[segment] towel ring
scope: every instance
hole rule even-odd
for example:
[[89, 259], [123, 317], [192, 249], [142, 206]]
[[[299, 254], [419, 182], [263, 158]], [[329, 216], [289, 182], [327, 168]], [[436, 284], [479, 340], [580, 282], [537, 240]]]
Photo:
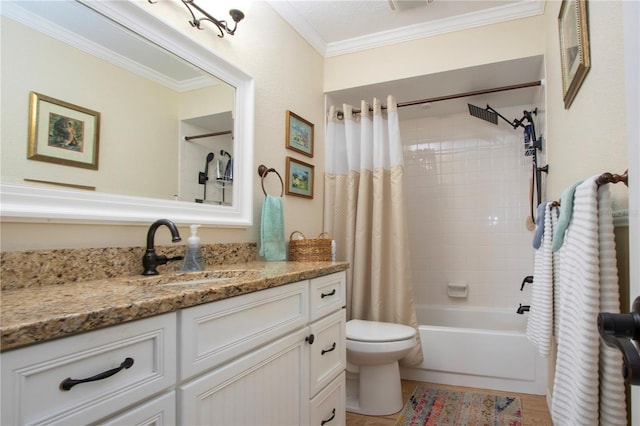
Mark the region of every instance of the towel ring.
[[264, 165], [260, 165], [258, 169], [258, 174], [260, 175], [261, 179], [261, 184], [263, 192], [266, 197], [267, 193], [264, 187], [264, 180], [267, 175], [271, 172], [273, 172], [279, 177], [281, 184], [282, 189], [280, 197], [284, 196], [284, 183], [282, 178], [280, 174], [273, 168], [268, 168]]

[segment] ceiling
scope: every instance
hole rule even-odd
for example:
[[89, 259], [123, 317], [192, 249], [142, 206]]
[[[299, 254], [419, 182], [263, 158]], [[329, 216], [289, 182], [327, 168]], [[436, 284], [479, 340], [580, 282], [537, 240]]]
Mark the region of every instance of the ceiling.
[[[359, 0], [273, 0], [268, 3], [311, 45], [325, 58], [419, 38], [432, 36], [505, 21], [543, 14], [545, 0]], [[385, 100], [387, 95], [393, 94], [399, 103], [526, 83], [540, 81], [543, 74], [543, 57], [539, 56], [417, 77], [352, 88], [328, 93], [330, 103], [340, 105], [345, 102], [359, 107], [361, 98], [370, 102], [374, 96]], [[469, 97], [402, 108], [401, 116], [408, 119], [428, 115], [443, 115], [467, 111], [467, 102], [483, 107], [489, 104], [495, 108], [519, 105], [529, 105], [539, 101], [541, 90], [539, 86], [487, 95]]]
[[378, 46], [491, 24], [499, 22], [542, 14], [544, 10], [545, 0], [296, 0], [269, 0], [269, 4], [321, 54], [326, 57], [343, 54]]

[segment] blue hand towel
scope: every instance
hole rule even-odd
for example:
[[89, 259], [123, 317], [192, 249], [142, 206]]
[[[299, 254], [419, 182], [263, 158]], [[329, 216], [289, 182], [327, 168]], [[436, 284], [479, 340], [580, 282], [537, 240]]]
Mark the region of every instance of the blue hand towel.
[[555, 252], [559, 250], [562, 246], [564, 241], [565, 232], [570, 222], [572, 216], [574, 199], [574, 194], [577, 186], [581, 184], [584, 181], [580, 181], [568, 187], [563, 192], [560, 201], [560, 211], [558, 219], [557, 227], [554, 229], [552, 245], [552, 251]]
[[544, 234], [544, 224], [546, 207], [549, 202], [544, 202], [539, 205], [537, 209], [536, 226], [533, 242], [533, 247], [537, 250], [541, 246], [542, 238]]
[[284, 220], [282, 198], [266, 195], [263, 205], [261, 219], [261, 227], [260, 231], [261, 241], [259, 255], [264, 256], [267, 261], [273, 261], [286, 260], [286, 253], [284, 231]]

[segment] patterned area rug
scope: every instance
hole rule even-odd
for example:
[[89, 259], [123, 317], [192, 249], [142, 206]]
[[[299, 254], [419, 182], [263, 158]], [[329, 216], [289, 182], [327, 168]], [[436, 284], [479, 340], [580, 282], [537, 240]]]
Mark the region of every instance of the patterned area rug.
[[461, 425], [472, 426], [522, 426], [522, 403], [519, 397], [504, 396], [458, 391], [417, 386], [397, 420], [396, 426], [456, 426]]

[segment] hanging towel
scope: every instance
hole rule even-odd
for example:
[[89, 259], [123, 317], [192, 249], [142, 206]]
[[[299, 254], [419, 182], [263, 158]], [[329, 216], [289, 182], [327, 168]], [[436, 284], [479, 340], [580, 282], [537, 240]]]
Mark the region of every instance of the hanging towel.
[[534, 234], [533, 245], [534, 249], [538, 250], [542, 242], [542, 238], [545, 231], [545, 213], [547, 209], [547, 203], [541, 203], [538, 207], [537, 211], [536, 224], [536, 229]]
[[553, 263], [552, 240], [553, 227], [557, 224], [557, 209], [552, 206], [552, 202], [540, 204], [544, 207], [542, 214], [538, 208], [538, 217], [544, 217], [543, 231], [540, 247], [535, 253], [534, 262], [534, 278], [532, 286], [532, 294], [526, 332], [527, 337], [534, 345], [542, 357], [549, 357], [553, 324]]
[[260, 232], [261, 240], [260, 244], [259, 255], [263, 256], [269, 261], [273, 261], [286, 260], [286, 254], [284, 230], [284, 220], [282, 198], [266, 195], [263, 205], [261, 219], [261, 225]]
[[572, 217], [574, 198], [574, 194], [577, 187], [583, 182], [580, 181], [566, 188], [561, 195], [560, 206], [560, 212], [558, 220], [558, 225], [553, 234], [553, 250], [554, 252], [559, 250], [563, 243], [566, 230]]
[[572, 218], [568, 226], [562, 248], [557, 252], [558, 258], [562, 259], [557, 276], [559, 319], [557, 340], [558, 346], [551, 410], [554, 425], [626, 425], [624, 382], [620, 372], [622, 365], [622, 355], [613, 348], [609, 348], [600, 340], [597, 325], [597, 314], [603, 310], [614, 313], [619, 312], [619, 302], [611, 201], [608, 186], [598, 187], [595, 175], [578, 186], [575, 191]]

